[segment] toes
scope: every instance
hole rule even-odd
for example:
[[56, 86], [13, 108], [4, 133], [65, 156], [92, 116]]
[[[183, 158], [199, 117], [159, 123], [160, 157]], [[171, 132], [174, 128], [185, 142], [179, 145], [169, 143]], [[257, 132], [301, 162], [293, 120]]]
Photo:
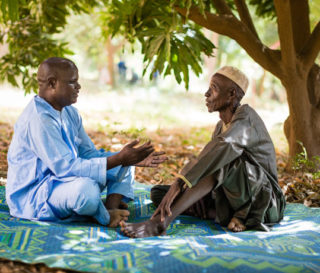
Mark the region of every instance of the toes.
[[125, 229], [127, 228], [122, 228], [121, 230], [124, 235], [131, 238], [136, 238], [135, 232], [131, 230]]
[[131, 238], [136, 238], [136, 236], [135, 232], [131, 231], [128, 233], [128, 236]]
[[240, 232], [245, 230], [246, 228], [244, 224], [243, 226], [242, 220], [239, 219], [235, 217], [233, 217], [228, 225], [228, 229], [234, 232]]
[[136, 235], [133, 229], [132, 230], [132, 226], [129, 222], [129, 224], [124, 222], [125, 221], [120, 221], [121, 232], [126, 236], [132, 238], [136, 238]]
[[235, 227], [235, 223], [231, 221], [228, 225], [228, 229], [233, 231], [233, 230]]
[[121, 230], [125, 228], [126, 227], [126, 223], [122, 220], [119, 222], [121, 229]]
[[127, 210], [119, 210], [119, 215], [122, 217], [128, 217], [130, 214], [131, 213]]
[[121, 227], [121, 231], [125, 236], [130, 237], [129, 234], [128, 230], [125, 229], [125, 227]]

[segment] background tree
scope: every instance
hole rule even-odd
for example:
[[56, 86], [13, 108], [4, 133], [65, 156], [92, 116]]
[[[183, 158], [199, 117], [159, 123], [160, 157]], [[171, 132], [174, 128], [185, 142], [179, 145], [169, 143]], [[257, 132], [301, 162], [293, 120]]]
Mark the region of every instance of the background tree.
[[[188, 88], [190, 68], [198, 75], [201, 73], [201, 54], [211, 55], [214, 46], [202, 33], [200, 29], [204, 28], [229, 37], [233, 39], [259, 64], [266, 70], [279, 78], [286, 90], [289, 109], [289, 116], [285, 123], [285, 133], [288, 139], [290, 156], [295, 155], [301, 148], [297, 141], [301, 141], [305, 147], [309, 156], [320, 155], [320, 67], [314, 63], [320, 50], [320, 23], [318, 19], [314, 27], [310, 25], [310, 5], [313, 11], [317, 7], [315, 1], [299, 0], [209, 0], [161, 0], [157, 1], [147, 0], [118, 0], [108, 1], [101, 1], [110, 15], [106, 20], [110, 33], [124, 35], [130, 41], [137, 39], [141, 42], [146, 67], [152, 63], [152, 70], [151, 74], [157, 70], [164, 75], [173, 73], [178, 82], [184, 81]], [[45, 24], [51, 21], [47, 10], [55, 10], [57, 2], [63, 7], [63, 12], [68, 13], [77, 3], [79, 11], [85, 10], [86, 5], [92, 6], [99, 3], [93, 1], [46, 1], [46, 5], [36, 12], [29, 8], [32, 3], [43, 3], [39, 0], [30, 1], [26, 9], [25, 1], [19, 0], [10, 1], [6, 0], [8, 5], [2, 4], [3, 19], [7, 23], [6, 14], [10, 15], [11, 20], [24, 12], [30, 17], [34, 16], [35, 23], [42, 26], [38, 36], [45, 36], [60, 29], [54, 28], [55, 24], [62, 27], [63, 23], [54, 21], [50, 26]], [[280, 49], [273, 49], [267, 46], [261, 39], [256, 29], [249, 10], [249, 6], [254, 8], [258, 17], [264, 20], [276, 20], [280, 45]], [[7, 41], [12, 44], [16, 21], [6, 29]], [[27, 63], [20, 62], [23, 56], [19, 55], [15, 58], [3, 63], [11, 66], [14, 60], [21, 67], [20, 74]], [[24, 8], [12, 12], [12, 2], [16, 2]], [[23, 43], [16, 45], [16, 51], [22, 52], [24, 47]], [[9, 70], [5, 71], [1, 67], [0, 74], [3, 78]], [[19, 28], [16, 32], [23, 33], [23, 28]], [[11, 56], [14, 51], [9, 47]], [[43, 27], [47, 25], [47, 32]], [[36, 53], [30, 53], [32, 57]]]
[[19, 87], [18, 81], [21, 81], [21, 85], [24, 87], [26, 94], [32, 91], [37, 92], [36, 69], [41, 62], [48, 57], [53, 56], [62, 56], [73, 53], [67, 47], [67, 43], [54, 39], [52, 35], [60, 32], [66, 24], [66, 18], [71, 12], [75, 13], [90, 12], [92, 7], [98, 5], [99, 0], [60, 0], [56, 1], [52, 0], [47, 1], [37, 0], [26, 1], [24, 0], [0, 0], [0, 44], [5, 44], [8, 50], [2, 54], [0, 61], [0, 81], [6, 80], [14, 86]]
[[[196, 60], [194, 50], [203, 38], [189, 40], [196, 36], [187, 30], [200, 26], [231, 38], [235, 40], [253, 59], [265, 69], [280, 79], [286, 90], [290, 115], [285, 123], [285, 133], [289, 143], [289, 152], [292, 157], [302, 148], [296, 141], [301, 141], [305, 146], [309, 156], [320, 155], [320, 68], [314, 63], [320, 50], [320, 22], [318, 22], [311, 33], [309, 2], [305, 0], [256, 0], [246, 1], [256, 8], [256, 15], [269, 19], [274, 17], [277, 21], [278, 33], [280, 44], [280, 49], [272, 49], [262, 42], [253, 22], [247, 3], [243, 0], [226, 1], [222, 0], [202, 1], [116, 1], [112, 2], [112, 13], [115, 17], [110, 22], [109, 27], [116, 33], [126, 34], [128, 38], [137, 37], [142, 43], [146, 61], [150, 63], [154, 59], [158, 70], [167, 74], [172, 68], [179, 82], [181, 70], [185, 81], [188, 81], [187, 67], [195, 68], [194, 64]], [[176, 44], [177, 40], [183, 44], [192, 44], [184, 52]]]

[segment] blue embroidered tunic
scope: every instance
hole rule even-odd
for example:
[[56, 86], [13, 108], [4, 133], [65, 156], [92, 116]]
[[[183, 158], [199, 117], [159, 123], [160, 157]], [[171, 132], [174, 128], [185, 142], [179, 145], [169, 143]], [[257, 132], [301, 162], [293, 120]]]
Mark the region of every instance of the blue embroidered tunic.
[[[56, 110], [40, 96], [35, 96], [24, 110], [15, 125], [13, 138], [8, 153], [8, 177], [6, 189], [6, 198], [12, 216], [34, 220], [46, 220], [53, 221], [58, 220], [47, 201], [55, 181], [64, 182], [74, 181], [77, 177], [92, 179], [97, 182], [102, 190], [107, 186], [108, 194], [119, 193], [129, 199], [133, 198], [132, 184], [134, 167], [125, 167], [119, 166], [107, 171], [107, 157], [114, 153], [97, 150], [84, 130], [81, 117], [76, 109], [72, 106], [64, 107], [61, 112]], [[101, 201], [94, 217], [102, 224], [108, 225], [110, 218]]]

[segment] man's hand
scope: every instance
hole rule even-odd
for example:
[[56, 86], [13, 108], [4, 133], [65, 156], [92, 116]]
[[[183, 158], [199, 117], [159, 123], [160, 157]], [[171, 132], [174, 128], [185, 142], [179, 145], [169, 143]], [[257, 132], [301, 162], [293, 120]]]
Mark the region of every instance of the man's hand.
[[135, 140], [125, 146], [124, 147], [118, 154], [118, 155], [121, 159], [121, 165], [124, 166], [129, 166], [134, 165], [143, 160], [151, 154], [154, 150], [153, 146], [152, 146], [150, 141], [149, 141], [142, 145], [136, 148], [134, 148], [139, 142], [139, 140]]
[[140, 146], [135, 148], [135, 147], [139, 142], [139, 140], [135, 140], [124, 146], [124, 147], [120, 152], [107, 158], [107, 169], [111, 169], [119, 165], [125, 166], [129, 166], [134, 165], [142, 161], [146, 158], [152, 153], [154, 152], [154, 149], [150, 141], [149, 141], [144, 144]]
[[164, 155], [166, 153], [164, 152], [153, 152], [147, 157], [143, 160], [135, 165], [135, 166], [140, 167], [151, 167], [155, 168], [159, 166], [158, 165], [162, 163], [168, 159], [168, 157]]
[[161, 202], [157, 209], [155, 211], [151, 218], [151, 221], [156, 215], [160, 214], [160, 217], [162, 223], [164, 221], [166, 216], [171, 216], [172, 214], [171, 210], [171, 206], [174, 200], [181, 191], [182, 188], [180, 183], [179, 180], [177, 180], [170, 186], [169, 190], [164, 197]]

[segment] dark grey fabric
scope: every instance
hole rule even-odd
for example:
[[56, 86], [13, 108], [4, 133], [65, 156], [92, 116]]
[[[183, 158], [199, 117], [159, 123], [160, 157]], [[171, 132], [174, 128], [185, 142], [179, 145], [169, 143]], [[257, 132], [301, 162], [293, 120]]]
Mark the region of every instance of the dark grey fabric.
[[166, 193], [167, 193], [170, 187], [170, 185], [155, 185], [151, 190], [151, 199], [153, 203], [156, 207], [158, 207]]
[[214, 189], [215, 195], [215, 202], [217, 214], [216, 221], [226, 226], [230, 220], [234, 216], [243, 220], [247, 226], [262, 228], [266, 230], [265, 224], [271, 224], [279, 222], [282, 219], [285, 206], [285, 200], [282, 192], [277, 180], [276, 160], [274, 146], [267, 130], [263, 122], [256, 112], [248, 104], [238, 107], [230, 123], [230, 127], [224, 132], [222, 132], [222, 120], [218, 123], [212, 137], [212, 139], [204, 148], [199, 155], [197, 159], [189, 163], [182, 169], [181, 174], [185, 176], [193, 186], [197, 184], [200, 179], [212, 174], [217, 183]]

